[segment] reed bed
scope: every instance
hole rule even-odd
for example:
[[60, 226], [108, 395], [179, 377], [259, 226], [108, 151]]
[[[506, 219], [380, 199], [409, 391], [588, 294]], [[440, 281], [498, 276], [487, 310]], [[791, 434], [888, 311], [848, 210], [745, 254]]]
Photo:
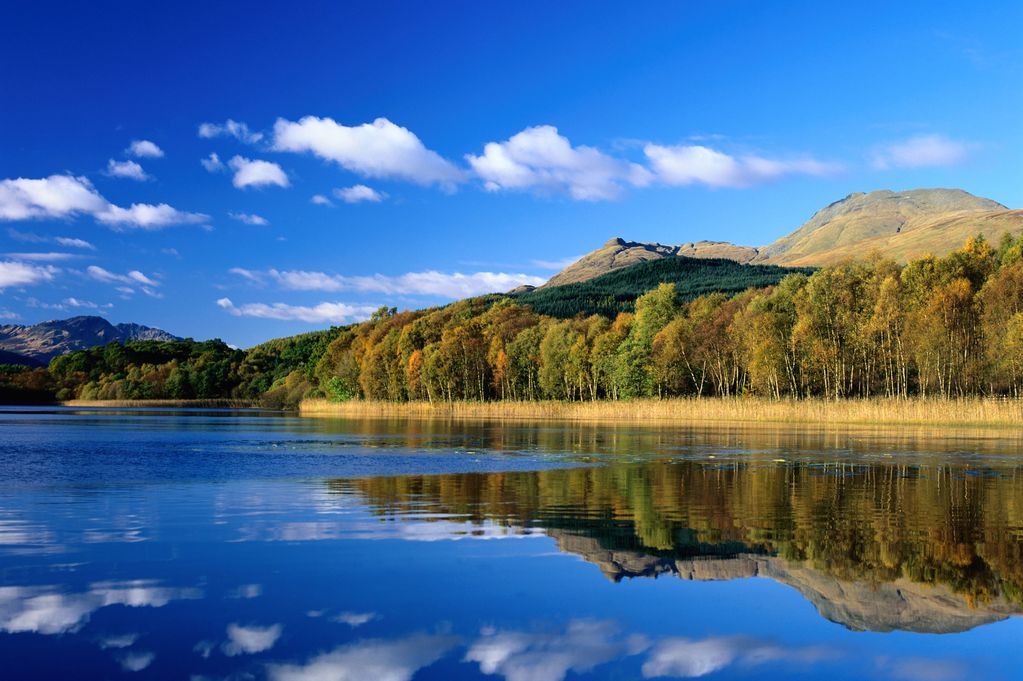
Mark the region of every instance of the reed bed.
[[582, 402], [539, 401], [521, 402], [506, 401], [484, 402], [395, 402], [355, 400], [338, 403], [320, 399], [302, 401], [299, 408], [301, 415], [348, 417], [495, 419], [618, 422], [698, 423], [703, 422], [780, 423], [831, 425], [906, 425], [1023, 427], [1023, 400], [986, 398], [936, 399], [913, 398], [909, 399], [773, 400], [754, 398], [678, 398], [678, 399]]
[[61, 406], [76, 407], [112, 407], [135, 408], [222, 408], [237, 409], [258, 407], [258, 403], [249, 400], [231, 399], [200, 399], [184, 400], [162, 399], [138, 400], [87, 400], [80, 399], [60, 402]]

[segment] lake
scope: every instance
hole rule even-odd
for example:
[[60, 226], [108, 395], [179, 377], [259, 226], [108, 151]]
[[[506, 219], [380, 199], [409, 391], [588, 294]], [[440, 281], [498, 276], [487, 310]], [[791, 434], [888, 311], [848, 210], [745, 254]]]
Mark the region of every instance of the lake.
[[708, 427], [704, 428], [318, 419], [264, 412], [3, 408], [0, 415], [0, 673], [3, 679], [138, 679], [316, 681], [454, 679], [557, 681], [563, 679], [732, 678], [949, 680], [1019, 678], [1023, 653], [1023, 440], [1015, 431], [967, 431]]

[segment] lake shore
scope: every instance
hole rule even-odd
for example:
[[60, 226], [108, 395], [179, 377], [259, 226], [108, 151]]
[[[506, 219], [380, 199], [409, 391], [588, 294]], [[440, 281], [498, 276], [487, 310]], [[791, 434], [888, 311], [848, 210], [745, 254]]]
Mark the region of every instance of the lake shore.
[[169, 408], [204, 408], [213, 409], [217, 408], [240, 409], [260, 407], [259, 403], [251, 400], [231, 399], [200, 399], [184, 400], [162, 399], [140, 400], [90, 400], [79, 399], [59, 402], [59, 406], [72, 407], [123, 407], [127, 408], [146, 407]]
[[339, 403], [321, 399], [303, 400], [298, 411], [305, 416], [408, 418], [506, 419], [539, 421], [698, 423], [702, 422], [781, 423], [829, 425], [905, 425], [1023, 427], [1023, 400], [980, 398], [954, 399], [890, 399], [884, 398], [829, 401], [817, 399], [797, 400], [773, 400], [754, 398], [677, 398], [679, 399], [581, 402], [540, 401], [532, 402], [396, 402], [353, 400]]

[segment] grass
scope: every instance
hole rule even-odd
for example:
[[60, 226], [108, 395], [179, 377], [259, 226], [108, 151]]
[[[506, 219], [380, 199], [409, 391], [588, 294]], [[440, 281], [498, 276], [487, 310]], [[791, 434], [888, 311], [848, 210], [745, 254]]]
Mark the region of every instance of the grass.
[[322, 400], [305, 400], [300, 405], [300, 414], [312, 416], [495, 419], [580, 421], [585, 422], [610, 422], [697, 423], [701, 422], [780, 423], [828, 425], [906, 425], [1023, 427], [1023, 400], [987, 398], [952, 399], [855, 399], [832, 401], [815, 399], [801, 400], [772, 400], [753, 398], [678, 398], [680, 399], [580, 402], [538, 401], [534, 402], [393, 402], [356, 400], [338, 403]]
[[77, 399], [60, 402], [61, 406], [78, 407], [148, 407], [171, 408], [252, 408], [260, 405], [250, 400], [230, 399], [198, 399], [184, 400], [162, 399], [132, 400], [91, 400]]

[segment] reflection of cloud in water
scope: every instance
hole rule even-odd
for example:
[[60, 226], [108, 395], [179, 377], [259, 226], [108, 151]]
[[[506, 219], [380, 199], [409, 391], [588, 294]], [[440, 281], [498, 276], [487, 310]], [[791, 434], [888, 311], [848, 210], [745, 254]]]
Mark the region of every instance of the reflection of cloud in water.
[[122, 605], [128, 607], [161, 607], [173, 600], [202, 598], [202, 591], [194, 588], [173, 588], [159, 586], [157, 582], [148, 580], [133, 580], [118, 582], [104, 582], [93, 584], [88, 592], [67, 594], [51, 586], [28, 587], [16, 586], [0, 587], [0, 630], [10, 633], [29, 632], [44, 634], [58, 634], [76, 630], [87, 620], [93, 611], [112, 605]]
[[925, 658], [914, 658], [893, 659], [882, 657], [875, 660], [878, 671], [890, 678], [905, 681], [957, 681], [968, 677], [968, 669], [961, 663], [954, 660], [931, 659]]
[[343, 612], [331, 618], [335, 622], [346, 624], [354, 628], [365, 624], [377, 618], [377, 614], [370, 612], [361, 613], [357, 612]]
[[409, 681], [417, 671], [435, 662], [459, 642], [454, 636], [419, 634], [392, 641], [375, 639], [365, 640], [337, 648], [331, 652], [314, 657], [304, 664], [290, 665], [271, 665], [268, 670], [271, 681]]
[[598, 666], [621, 657], [647, 654], [641, 668], [644, 677], [700, 677], [736, 664], [750, 666], [783, 661], [809, 664], [839, 657], [838, 652], [824, 647], [789, 648], [750, 638], [738, 637], [695, 640], [680, 638], [648, 639], [640, 635], [624, 636], [612, 622], [577, 619], [569, 623], [563, 632], [537, 631], [484, 630], [465, 655], [465, 660], [478, 663], [482, 673], [500, 675], [509, 681], [562, 681], [570, 671], [579, 674], [586, 673]]
[[278, 624], [265, 627], [255, 626], [243, 626], [232, 622], [227, 628], [228, 640], [223, 644], [222, 649], [226, 656], [235, 656], [245, 654], [253, 654], [269, 650], [276, 643], [282, 632], [282, 626]]
[[510, 681], [561, 681], [569, 671], [584, 673], [623, 654], [634, 653], [646, 645], [639, 639], [623, 640], [617, 636], [617, 627], [608, 621], [578, 620], [569, 623], [563, 635], [547, 632], [530, 633], [511, 631], [484, 630], [480, 638], [471, 645], [464, 660], [479, 663], [480, 669], [484, 674], [500, 674]]
[[136, 672], [144, 670], [152, 663], [155, 658], [155, 654], [151, 652], [130, 652], [119, 657], [120, 664], [123, 670], [129, 672]]
[[100, 648], [105, 649], [121, 649], [129, 647], [135, 643], [138, 639], [139, 635], [135, 633], [130, 633], [126, 634], [109, 636], [102, 639], [98, 642]]
[[263, 588], [261, 584], [245, 584], [232, 589], [226, 594], [226, 598], [233, 599], [252, 599], [261, 596], [263, 592]]

